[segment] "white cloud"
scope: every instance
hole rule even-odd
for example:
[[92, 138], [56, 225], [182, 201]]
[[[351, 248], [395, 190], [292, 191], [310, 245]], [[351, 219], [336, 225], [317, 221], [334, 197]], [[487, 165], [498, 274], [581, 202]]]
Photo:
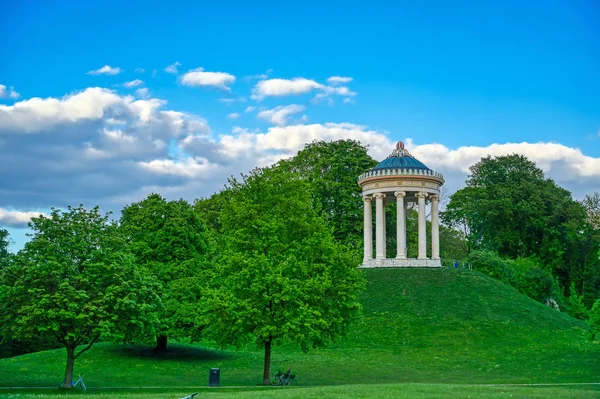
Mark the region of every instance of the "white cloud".
[[141, 89], [137, 89], [135, 92], [138, 97], [142, 99], [147, 99], [150, 97], [148, 88], [139, 88]]
[[135, 72], [140, 73], [144, 73], [145, 71], [146, 70], [140, 67], [136, 67], [138, 68], [135, 68]]
[[[413, 151], [415, 156], [422, 155], [432, 159], [432, 165], [459, 170], [468, 174], [469, 167], [487, 155], [498, 156], [513, 154], [522, 154], [535, 163], [546, 173], [552, 173], [555, 177], [568, 176], [592, 177], [596, 176], [600, 177], [600, 159], [586, 156], [578, 149], [569, 147], [556, 143], [531, 143], [524, 142], [518, 143], [493, 144], [486, 147], [462, 146], [455, 150], [451, 150], [441, 144], [430, 144], [417, 146]], [[569, 168], [567, 170], [559, 170], [558, 165]]]
[[[441, 144], [429, 144], [415, 145], [410, 138], [405, 141], [412, 154], [431, 168], [444, 174], [447, 184], [452, 192], [462, 187], [467, 176], [469, 167], [488, 154], [495, 156], [517, 153], [525, 155], [539, 166], [546, 174], [560, 185], [573, 192], [575, 198], [581, 198], [587, 193], [600, 190], [600, 159], [584, 155], [580, 150], [555, 143], [516, 143], [494, 144], [484, 147], [467, 146], [451, 149]], [[383, 160], [390, 154], [395, 144], [384, 132], [371, 130], [364, 126], [347, 123], [327, 123], [271, 127], [266, 133], [241, 130], [221, 137], [221, 143], [229, 156], [238, 157], [243, 154], [252, 154], [256, 162], [265, 162], [269, 155], [275, 161], [280, 158], [292, 156], [306, 144], [314, 140], [324, 140], [353, 139], [369, 145], [369, 153], [375, 160]]]
[[143, 81], [139, 79], [137, 79], [123, 83], [123, 85], [124, 87], [131, 88], [139, 86], [145, 83]]
[[333, 105], [333, 101], [330, 96], [334, 95], [345, 96], [344, 100], [348, 100], [351, 97], [355, 96], [357, 94], [351, 91], [345, 86], [335, 86], [337, 87], [325, 86], [322, 92], [316, 94], [313, 101], [318, 102], [324, 99], [328, 99], [329, 105]]
[[[369, 146], [369, 154], [378, 160], [384, 160], [391, 152], [395, 143], [386, 132], [351, 123], [323, 123], [286, 125], [292, 114], [276, 113], [288, 108], [282, 106], [270, 110], [269, 121], [280, 124], [261, 131], [237, 126], [225, 135], [212, 134], [206, 121], [199, 116], [167, 108], [164, 99], [151, 98], [148, 92], [142, 95], [121, 95], [114, 91], [96, 87], [69, 94], [61, 98], [32, 98], [8, 106], [0, 105], [0, 165], [10, 165], [10, 169], [0, 167], [0, 209], [0, 223], [23, 224], [24, 217], [14, 213], [83, 203], [87, 206], [101, 205], [103, 211], [112, 210], [118, 213], [125, 204], [140, 200], [149, 192], [158, 192], [170, 198], [183, 198], [190, 200], [209, 195], [221, 189], [229, 176], [250, 170], [256, 166], [268, 166], [282, 158], [291, 157], [313, 140], [355, 139]], [[522, 153], [537, 163], [552, 178], [580, 198], [587, 193], [600, 190], [600, 159], [587, 156], [577, 149], [554, 143], [505, 143], [481, 147], [469, 146], [449, 148], [441, 144], [416, 144], [407, 138], [407, 146], [413, 154], [431, 168], [444, 174], [448, 186], [453, 190], [462, 187], [470, 166], [483, 156]]]
[[281, 126], [286, 125], [288, 121], [288, 117], [291, 115], [302, 112], [306, 107], [300, 105], [294, 104], [290, 104], [292, 105], [274, 107], [274, 109], [269, 109], [261, 111], [257, 114], [257, 118], [265, 120], [273, 124]]
[[302, 78], [295, 78], [290, 80], [286, 79], [272, 79], [259, 81], [253, 89], [252, 98], [259, 100], [269, 96], [282, 96], [307, 93], [315, 89], [319, 89], [325, 86], [313, 80]]
[[327, 82], [331, 85], [345, 84], [350, 82], [354, 79], [350, 77], [348, 77], [332, 76], [327, 79]]
[[158, 174], [161, 174], [177, 176], [183, 176], [189, 178], [198, 178], [218, 168], [218, 165], [212, 164], [206, 159], [197, 157], [177, 161], [166, 159], [153, 160], [149, 162], [140, 162], [140, 165], [144, 168]]
[[224, 104], [230, 105], [236, 102], [238, 102], [242, 103], [246, 102], [246, 98], [242, 97], [238, 97], [234, 98], [220, 98], [216, 101], [218, 101]]
[[176, 61], [176, 62], [172, 64], [167, 66], [164, 70], [168, 73], [174, 74], [178, 74], [178, 67], [182, 65], [182, 64]]
[[273, 72], [273, 69], [269, 69], [264, 73], [247, 76], [244, 79], [245, 82], [250, 82], [254, 80], [264, 80], [268, 78], [269, 74]]
[[23, 133], [30, 133], [52, 128], [60, 123], [76, 122], [80, 120], [88, 120], [101, 119], [107, 110], [116, 105], [132, 104], [133, 99], [129, 97], [121, 97], [112, 91], [96, 87], [97, 88], [89, 88], [82, 92], [65, 96], [61, 99], [51, 98], [34, 98], [18, 102], [10, 106], [0, 105], [0, 131], [5, 130]]
[[252, 99], [260, 100], [270, 96], [282, 96], [304, 94], [314, 91], [319, 91], [313, 100], [316, 102], [333, 95], [348, 97], [357, 95], [347, 87], [337, 85], [351, 78], [333, 77], [328, 79], [335, 78], [332, 86], [324, 85], [313, 80], [304, 78], [284, 79], [272, 79], [259, 81], [253, 88]]
[[[206, 170], [206, 163], [198, 160], [189, 164], [185, 162], [186, 154], [175, 155], [171, 152], [184, 138], [191, 137], [206, 140], [210, 133], [207, 122], [198, 116], [173, 110], [165, 110], [166, 101], [154, 98], [138, 99], [101, 88], [90, 88], [60, 98], [30, 99], [8, 106], [0, 106], [0, 165], [11, 165], [11, 168], [0, 168], [0, 179], [3, 183], [0, 192], [0, 208], [20, 211], [81, 204], [92, 206], [97, 204], [118, 212], [124, 204], [114, 199], [142, 189], [147, 186], [162, 187], [182, 185], [191, 174]], [[163, 160], [173, 159], [174, 166], [170, 167]], [[189, 166], [193, 172], [183, 170]]]
[[117, 67], [112, 67], [108, 65], [106, 65], [96, 70], [92, 70], [87, 72], [87, 74], [96, 76], [97, 75], [116, 75], [124, 71], [121, 68]]
[[547, 177], [554, 179], [558, 184], [572, 191], [575, 197], [580, 198], [586, 193], [600, 190], [600, 159], [584, 155], [579, 149], [569, 147], [556, 143], [526, 143], [528, 142], [495, 144], [484, 147], [472, 146], [463, 146], [456, 149], [450, 149], [441, 144], [426, 144], [414, 146], [409, 138], [407, 145], [413, 155], [421, 160], [429, 167], [448, 175], [447, 180], [452, 191], [462, 187], [469, 172], [469, 167], [487, 155], [496, 156], [507, 155], [517, 153], [525, 156], [543, 170]]
[[181, 78], [182, 84], [189, 86], [210, 86], [219, 88], [225, 90], [230, 90], [228, 86], [234, 82], [236, 78], [231, 74], [223, 72], [207, 72], [202, 68], [196, 68], [185, 73]]
[[234, 119], [234, 120], [239, 118], [241, 115], [238, 113], [234, 113], [236, 112], [228, 114], [228, 118], [230, 119]]
[[246, 113], [254, 111], [257, 108], [254, 106], [250, 106], [246, 107], [246, 108], [244, 112], [246, 112]]
[[42, 212], [27, 211], [23, 211], [11, 210], [0, 208], [0, 226], [17, 227], [24, 227], [28, 224], [32, 217], [39, 217], [40, 215], [49, 216]]
[[20, 93], [16, 92], [11, 86], [8, 90], [5, 85], [0, 84], [0, 98], [6, 98], [17, 99], [20, 97]]

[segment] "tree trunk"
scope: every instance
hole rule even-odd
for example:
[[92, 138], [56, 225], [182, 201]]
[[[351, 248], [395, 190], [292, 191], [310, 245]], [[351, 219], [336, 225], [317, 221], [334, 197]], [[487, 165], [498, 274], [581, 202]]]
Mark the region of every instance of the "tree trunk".
[[269, 385], [270, 383], [270, 372], [271, 352], [271, 348], [272, 340], [270, 337], [265, 343], [264, 362], [263, 381], [263, 385]]
[[158, 353], [162, 353], [166, 352], [167, 348], [168, 337], [165, 335], [160, 335], [156, 337], [156, 346], [154, 350], [154, 352]]
[[75, 358], [75, 347], [71, 346], [66, 346], [67, 352], [67, 361], [65, 375], [64, 384], [64, 388], [70, 389], [72, 386], [73, 373]]

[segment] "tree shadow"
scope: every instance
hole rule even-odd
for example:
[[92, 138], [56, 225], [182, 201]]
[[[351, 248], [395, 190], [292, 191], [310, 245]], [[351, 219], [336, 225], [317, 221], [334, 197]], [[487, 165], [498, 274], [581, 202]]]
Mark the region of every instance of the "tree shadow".
[[168, 349], [162, 352], [155, 352], [153, 347], [142, 345], [132, 345], [113, 347], [113, 351], [124, 357], [159, 360], [187, 362], [191, 362], [207, 360], [224, 360], [233, 358], [233, 354], [227, 353], [221, 351], [197, 347], [187, 346], [175, 344], [169, 344]]

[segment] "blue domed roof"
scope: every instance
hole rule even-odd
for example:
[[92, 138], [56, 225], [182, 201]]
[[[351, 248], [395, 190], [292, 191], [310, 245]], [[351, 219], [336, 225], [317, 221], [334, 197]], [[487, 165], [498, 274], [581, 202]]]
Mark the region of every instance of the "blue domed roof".
[[411, 156], [401, 155], [391, 155], [376, 166], [371, 170], [390, 169], [408, 169], [427, 170], [431, 170], [424, 164], [420, 161], [416, 159]]
[[405, 148], [404, 143], [398, 142], [392, 154], [373, 168], [359, 176], [358, 181], [360, 185], [373, 179], [385, 179], [399, 177], [406, 177], [410, 180], [419, 179], [431, 180], [436, 181], [440, 185], [444, 184], [443, 174], [433, 171], [420, 161], [413, 157]]
[[432, 171], [426, 165], [412, 156], [405, 148], [404, 143], [400, 141], [396, 145], [396, 147], [390, 156], [381, 162], [370, 171], [374, 171], [386, 169], [408, 169], [426, 171]]

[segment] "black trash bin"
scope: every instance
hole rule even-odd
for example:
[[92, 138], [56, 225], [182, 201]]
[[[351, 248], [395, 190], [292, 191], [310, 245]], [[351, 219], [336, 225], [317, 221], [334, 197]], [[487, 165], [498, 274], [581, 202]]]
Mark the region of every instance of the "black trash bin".
[[209, 378], [209, 386], [214, 387], [220, 386], [220, 368], [212, 368], [210, 369]]

